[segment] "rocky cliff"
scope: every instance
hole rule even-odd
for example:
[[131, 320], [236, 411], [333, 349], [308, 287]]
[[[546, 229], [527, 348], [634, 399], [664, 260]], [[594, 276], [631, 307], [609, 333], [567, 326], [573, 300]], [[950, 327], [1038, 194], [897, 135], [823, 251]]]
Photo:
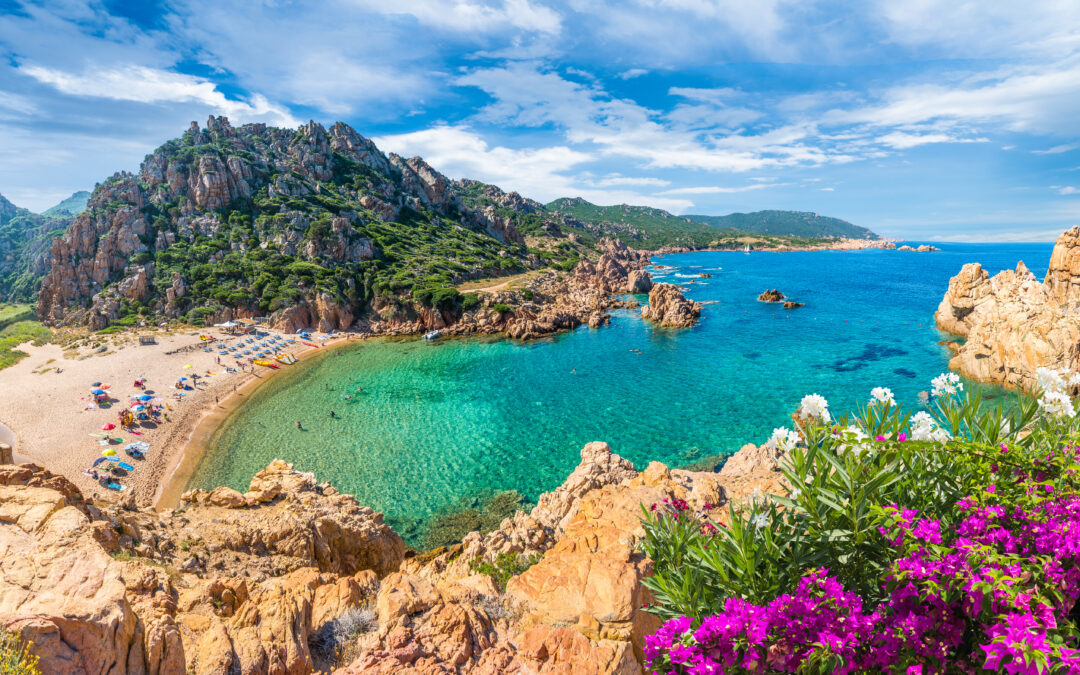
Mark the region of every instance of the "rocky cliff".
[[465, 208], [455, 184], [421, 159], [384, 154], [370, 141], [340, 122], [327, 129], [313, 122], [291, 131], [253, 123], [235, 129], [225, 118], [211, 116], [205, 129], [194, 123], [180, 138], [168, 142], [146, 158], [137, 174], [119, 173], [95, 188], [85, 210], [51, 246], [52, 265], [40, 288], [39, 315], [48, 322], [82, 321], [97, 329], [134, 311], [197, 320], [273, 314], [282, 322], [300, 322], [327, 330], [345, 328], [378, 297], [391, 297], [416, 308], [435, 306], [431, 293], [465, 279], [538, 266], [514, 225], [488, 209]]
[[1027, 388], [1034, 384], [1036, 369], [1043, 366], [1076, 370], [1080, 367], [1080, 317], [1077, 306], [1080, 299], [1080, 228], [1074, 227], [1062, 234], [1054, 246], [1047, 275], [1041, 284], [1021, 261], [1015, 270], [1006, 270], [992, 277], [977, 263], [965, 264], [958, 275], [951, 279], [946, 293], [935, 314], [937, 325], [944, 330], [966, 338], [950, 361], [950, 368], [976, 380], [1012, 387]]
[[[0, 624], [32, 641], [44, 672], [248, 674], [366, 673], [552, 673], [640, 674], [642, 637], [660, 624], [642, 608], [650, 599], [640, 580], [649, 573], [649, 561], [638, 552], [640, 506], [668, 498], [684, 498], [698, 513], [723, 521], [727, 502], [776, 489], [778, 474], [749, 447], [733, 458], [728, 474], [673, 471], [655, 462], [640, 473], [601, 442], [584, 447], [580, 464], [561, 487], [542, 496], [531, 513], [518, 512], [489, 535], [471, 534], [460, 544], [419, 557], [405, 550], [400, 538], [373, 512], [328, 485], [277, 461], [255, 476], [245, 494], [226, 488], [185, 493], [183, 509], [157, 513], [129, 502], [88, 504], [73, 484], [32, 465], [0, 467], [0, 606]], [[475, 563], [509, 553], [536, 562], [499, 589], [491, 577], [474, 571]]]

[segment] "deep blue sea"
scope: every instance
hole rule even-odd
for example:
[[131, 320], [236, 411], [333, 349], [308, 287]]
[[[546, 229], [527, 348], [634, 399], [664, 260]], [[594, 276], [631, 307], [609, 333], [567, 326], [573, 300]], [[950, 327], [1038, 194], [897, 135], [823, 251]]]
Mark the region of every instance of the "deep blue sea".
[[[993, 274], [1023, 260], [1038, 277], [1044, 275], [1053, 245], [1047, 244], [940, 244], [943, 252], [916, 253], [892, 251], [756, 253], [704, 252], [655, 257], [654, 262], [678, 268], [654, 273], [655, 280], [684, 284], [687, 296], [706, 303], [700, 324], [692, 329], [660, 329], [642, 321], [634, 310], [615, 312], [612, 327], [593, 330], [586, 327], [553, 338], [527, 343], [486, 339], [440, 340], [430, 344], [418, 339], [369, 341], [292, 368], [269, 381], [217, 431], [192, 483], [203, 488], [225, 483], [244, 490], [252, 474], [275, 458], [287, 459], [382, 512], [408, 540], [416, 542], [431, 516], [484, 491], [516, 489], [530, 500], [559, 484], [577, 463], [582, 445], [600, 439], [641, 468], [654, 459], [676, 467], [735, 451], [746, 442], [761, 443], [775, 426], [784, 425], [804, 393], [821, 393], [838, 413], [862, 404], [874, 386], [889, 386], [901, 402], [914, 407], [933, 376], [947, 369], [948, 351], [937, 342], [948, 337], [934, 328], [933, 314], [949, 282], [965, 262], [979, 261]], [[792, 311], [755, 300], [766, 288], [776, 288], [806, 306]]]

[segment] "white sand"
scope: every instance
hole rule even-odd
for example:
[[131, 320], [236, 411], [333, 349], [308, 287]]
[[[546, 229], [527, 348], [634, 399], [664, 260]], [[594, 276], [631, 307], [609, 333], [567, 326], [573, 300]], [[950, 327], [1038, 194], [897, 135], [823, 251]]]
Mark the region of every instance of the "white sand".
[[[226, 401], [238, 387], [257, 376], [264, 379], [275, 371], [261, 366], [248, 366], [248, 373], [226, 374], [225, 366], [236, 366], [235, 358], [221, 357], [221, 365], [217, 364], [218, 352], [203, 352], [197, 331], [157, 336], [157, 345], [140, 346], [133, 335], [112, 335], [109, 351], [99, 354], [85, 350], [77, 357], [67, 358], [58, 344], [36, 347], [27, 343], [19, 348], [30, 355], [12, 367], [0, 370], [0, 422], [13, 432], [15, 453], [73, 481], [88, 495], [116, 495], [81, 473], [105, 450], [90, 434], [99, 432], [106, 423], [118, 424], [118, 412], [127, 406], [130, 396], [150, 392], [168, 402], [170, 423], [137, 425], [138, 436], [115, 429], [109, 433], [123, 438], [125, 443], [112, 446], [124, 460], [135, 466], [134, 472], [119, 481], [135, 492], [137, 501], [149, 504], [163, 480], [172, 472], [199, 421], [209, 412], [226, 410]], [[112, 397], [120, 400], [109, 408], [85, 408], [92, 382], [109, 383]], [[172, 398], [177, 379], [199, 373], [199, 386], [179, 402]], [[133, 460], [123, 454], [123, 444], [146, 440], [151, 447], [144, 460]], [[172, 355], [166, 353], [188, 345], [200, 345], [197, 350]], [[148, 392], [137, 391], [132, 382], [144, 377]], [[307, 349], [297, 341], [287, 349], [299, 355]], [[208, 370], [218, 374], [203, 379]], [[209, 334], [226, 337], [215, 331]]]

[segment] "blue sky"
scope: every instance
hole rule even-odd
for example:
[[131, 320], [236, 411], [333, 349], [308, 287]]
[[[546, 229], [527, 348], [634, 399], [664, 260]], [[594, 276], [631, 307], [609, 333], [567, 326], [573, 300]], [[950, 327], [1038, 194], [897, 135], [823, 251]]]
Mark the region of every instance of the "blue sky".
[[847, 3], [806, 0], [340, 0], [309, 2], [282, 0], [163, 0], [36, 3], [0, 0], [0, 192], [19, 205], [39, 211], [121, 169], [135, 170], [145, 153], [213, 114], [292, 127], [306, 120], [347, 122], [388, 151], [421, 156], [449, 176], [479, 178], [543, 201], [579, 195], [594, 202], [648, 204], [681, 213], [717, 214], [770, 208], [808, 210], [843, 218], [886, 235], [916, 239], [1051, 240], [1065, 227], [1080, 223], [1080, 1], [867, 0]]

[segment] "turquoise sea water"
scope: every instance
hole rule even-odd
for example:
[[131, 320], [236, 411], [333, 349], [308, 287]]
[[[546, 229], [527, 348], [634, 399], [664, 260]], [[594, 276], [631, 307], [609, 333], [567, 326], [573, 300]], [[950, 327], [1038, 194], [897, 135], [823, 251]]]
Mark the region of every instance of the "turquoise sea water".
[[[903, 403], [914, 406], [932, 377], [946, 369], [948, 351], [936, 343], [947, 336], [933, 328], [933, 314], [950, 279], [966, 261], [979, 261], [993, 274], [1023, 259], [1036, 275], [1045, 274], [1051, 244], [944, 244], [942, 252], [920, 254], [889, 251], [774, 253], [692, 253], [653, 258], [678, 269], [653, 273], [656, 280], [685, 284], [688, 297], [707, 302], [699, 327], [689, 330], [658, 329], [642, 321], [635, 311], [616, 311], [611, 328], [587, 329], [525, 344], [502, 340], [378, 340], [347, 347], [275, 376], [221, 426], [191, 483], [199, 488], [226, 484], [242, 490], [255, 472], [275, 458], [286, 459], [380, 511], [413, 544], [420, 540], [426, 520], [468, 497], [491, 490], [517, 490], [530, 500], [561, 483], [577, 463], [582, 445], [601, 439], [640, 468], [653, 459], [677, 466], [736, 451], [744, 442], [762, 442], [776, 425], [785, 425], [804, 393], [820, 392], [838, 413], [864, 402], [873, 386], [889, 386]], [[755, 300], [765, 288], [776, 288], [807, 306], [790, 312]]]

